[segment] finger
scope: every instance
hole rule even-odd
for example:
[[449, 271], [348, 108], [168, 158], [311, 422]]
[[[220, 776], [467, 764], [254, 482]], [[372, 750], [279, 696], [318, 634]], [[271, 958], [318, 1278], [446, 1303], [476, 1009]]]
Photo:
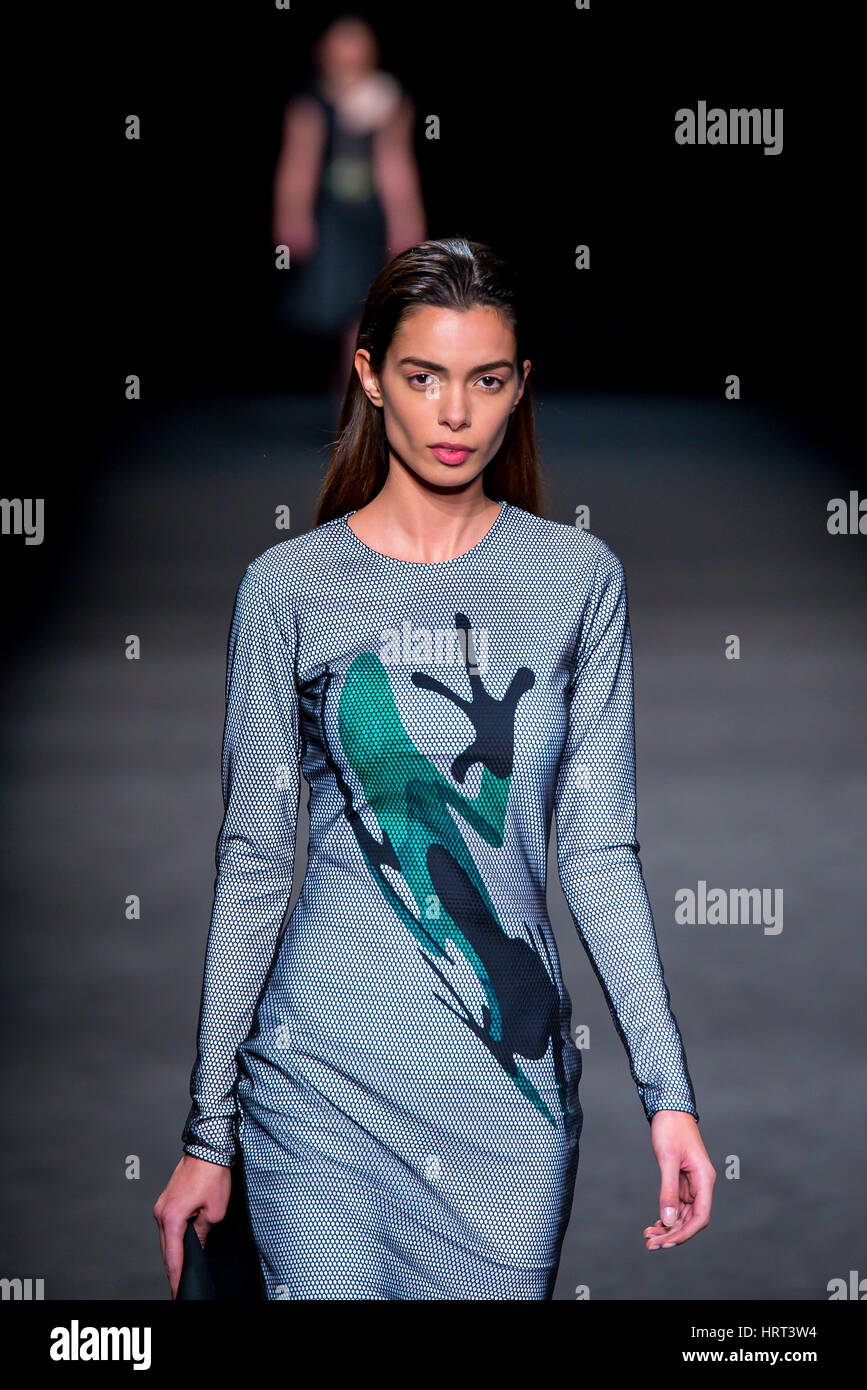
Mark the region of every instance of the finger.
[[682, 1244], [708, 1225], [708, 1220], [702, 1220], [696, 1216], [693, 1208], [690, 1212], [689, 1220], [685, 1221], [682, 1229], [675, 1233], [669, 1233], [662, 1239], [661, 1248], [667, 1248], [676, 1244]]
[[203, 1248], [205, 1247], [208, 1234], [213, 1224], [201, 1216], [197, 1217], [193, 1223], [196, 1233]]
[[659, 1204], [660, 1219], [666, 1227], [672, 1226], [677, 1218], [680, 1201], [680, 1182], [681, 1172], [680, 1155], [675, 1151], [661, 1155], [659, 1162], [661, 1177]]
[[695, 1219], [686, 1224], [682, 1231], [671, 1237], [673, 1243], [681, 1244], [693, 1237], [708, 1226], [709, 1222], [707, 1219], [703, 1220]]
[[705, 1225], [709, 1223], [712, 1202], [714, 1179], [715, 1175], [709, 1166], [705, 1163], [695, 1174], [695, 1197], [693, 1203], [693, 1209], [696, 1217]]
[[677, 1222], [671, 1227], [664, 1226], [662, 1223], [658, 1223], [654, 1226], [645, 1228], [642, 1233], [645, 1239], [663, 1240], [669, 1236], [679, 1233], [684, 1227], [685, 1223], [685, 1218], [679, 1218]]
[[685, 1207], [690, 1213], [690, 1222], [698, 1222], [696, 1229], [701, 1229], [709, 1223], [715, 1174], [712, 1168], [706, 1159], [689, 1167], [691, 1156], [687, 1155], [684, 1159], [684, 1176], [688, 1181], [690, 1195]]
[[680, 1232], [691, 1219], [692, 1209], [690, 1205], [681, 1203], [678, 1208], [678, 1214], [674, 1223], [667, 1226], [660, 1220], [649, 1226], [645, 1227], [642, 1233], [645, 1238], [649, 1240], [662, 1241], [668, 1237]]
[[[675, 1210], [674, 1224], [683, 1219], [686, 1213], [692, 1209], [692, 1201], [686, 1201], [678, 1200]], [[660, 1215], [652, 1224], [656, 1228], [662, 1229], [663, 1233], [667, 1230], [671, 1229], [671, 1224], [664, 1221]]]
[[667, 1222], [660, 1217], [645, 1229], [664, 1235], [668, 1232], [677, 1228], [683, 1221], [686, 1215], [691, 1209], [691, 1203], [678, 1200], [675, 1209], [674, 1219]]
[[684, 1227], [678, 1231], [673, 1233], [667, 1229], [648, 1239], [647, 1245], [649, 1249], [657, 1248], [674, 1243], [679, 1242], [683, 1235]]
[[176, 1292], [183, 1264], [183, 1239], [186, 1222], [179, 1224], [166, 1222], [166, 1250], [165, 1261], [167, 1273], [174, 1297]]
[[665, 1224], [659, 1219], [644, 1229], [644, 1234], [656, 1234], [664, 1236], [670, 1231], [681, 1225], [685, 1217], [686, 1212], [689, 1208], [679, 1207], [677, 1216], [674, 1223], [670, 1226]]
[[161, 1217], [155, 1217], [158, 1226], [161, 1254], [161, 1259], [165, 1265], [165, 1243], [162, 1219]]

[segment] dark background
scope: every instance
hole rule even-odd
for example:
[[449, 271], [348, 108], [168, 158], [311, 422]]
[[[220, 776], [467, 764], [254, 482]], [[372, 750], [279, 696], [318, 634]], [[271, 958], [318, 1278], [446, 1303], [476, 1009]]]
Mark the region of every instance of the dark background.
[[[850, 9], [785, 4], [500, 6], [467, 0], [459, 4], [361, 6], [380, 33], [382, 66], [399, 77], [417, 103], [419, 163], [430, 233], [490, 241], [520, 265], [538, 320], [534, 384], [549, 516], [567, 522], [581, 502], [627, 569], [635, 653], [640, 842], [662, 953], [696, 1088], [704, 1138], [719, 1174], [712, 1227], [675, 1254], [647, 1255], [639, 1231], [656, 1217], [657, 1171], [625, 1059], [551, 871], [552, 913], [577, 1020], [592, 1022], [594, 1042], [581, 1086], [586, 1132], [557, 1298], [588, 1282], [592, 1298], [827, 1298], [827, 1281], [863, 1266], [864, 1081], [864, 538], [827, 534], [826, 502], [862, 485], [860, 229], [853, 207], [863, 153]], [[297, 0], [287, 12], [263, 4], [114, 6], [32, 19], [33, 34], [15, 50], [21, 83], [7, 171], [15, 196], [6, 284], [9, 418], [21, 431], [5, 465], [4, 495], [46, 498], [46, 542], [37, 547], [3, 536], [3, 908], [7, 971], [2, 1016], [8, 1138], [2, 1154], [3, 1274], [47, 1278], [46, 1297], [166, 1298], [151, 1207], [179, 1157], [221, 807], [218, 782], [225, 651], [233, 592], [248, 561], [275, 541], [274, 507], [291, 504], [294, 534], [310, 527], [335, 419], [316, 368], [299, 381], [274, 330], [270, 195], [284, 101], [306, 79], [309, 42], [336, 8]], [[785, 930], [676, 928], [673, 893], [698, 881], [785, 889]], [[674, 111], [707, 104], [784, 108], [784, 148], [676, 146]], [[143, 401], [123, 401], [127, 373], [142, 375]], [[128, 632], [142, 635], [144, 660], [122, 659]], [[744, 641], [740, 663], [720, 656], [730, 632]], [[123, 918], [128, 893], [142, 895], [142, 922]], [[591, 245], [591, 271], [573, 269], [575, 244]], [[142, 116], [142, 141], [123, 138], [127, 113]], [[727, 374], [741, 376], [741, 402], [722, 399]], [[422, 138], [427, 114], [441, 116], [442, 139]], [[125, 1176], [127, 1154], [141, 1159], [137, 1180]]]
[[[347, 8], [370, 17], [381, 39], [382, 65], [400, 78], [417, 104], [417, 151], [431, 236], [463, 234], [495, 244], [520, 267], [539, 325], [535, 389], [636, 391], [720, 399], [726, 374], [739, 373], [743, 400], [793, 412], [815, 447], [860, 462], [857, 172], [861, 123], [850, 9], [736, 1], [710, 13], [693, 4], [595, 4], [580, 12], [567, 0], [511, 9], [471, 0], [458, 6], [341, 6], [298, 0], [285, 12], [262, 0], [244, 5], [157, 3], [131, 9], [90, 7], [74, 17], [64, 43], [56, 26], [41, 37], [47, 57], [22, 103], [10, 160], [25, 190], [12, 231], [19, 254], [10, 263], [9, 292], [17, 295], [19, 265], [31, 271], [28, 299], [12, 351], [13, 402], [39, 424], [11, 472], [33, 483], [54, 474], [53, 505], [78, 516], [99, 470], [119, 468], [118, 436], [167, 403], [248, 392], [320, 389], [290, 372], [271, 324], [276, 282], [270, 234], [271, 185], [285, 100], [307, 77], [309, 44], [333, 15]], [[686, 147], [674, 141], [674, 112], [703, 98], [710, 105], [784, 108], [784, 148], [776, 157], [757, 147]], [[57, 544], [29, 563], [27, 592], [4, 634], [17, 641], [19, 621], [34, 621], [63, 552]], [[141, 374], [145, 393], [132, 418], [122, 385], [128, 371]], [[143, 119], [143, 140], [126, 141], [123, 120], [132, 111]], [[590, 273], [573, 269], [574, 246], [591, 246]], [[424, 117], [441, 118], [441, 140], [424, 139]]]

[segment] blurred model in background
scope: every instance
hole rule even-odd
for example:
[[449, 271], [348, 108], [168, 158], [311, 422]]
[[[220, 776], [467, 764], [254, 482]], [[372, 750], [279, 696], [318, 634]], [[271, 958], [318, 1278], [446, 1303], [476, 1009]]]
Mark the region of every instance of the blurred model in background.
[[341, 341], [334, 385], [342, 392], [352, 369], [360, 314], [369, 285], [386, 260], [426, 238], [426, 223], [413, 147], [414, 105], [396, 78], [378, 68], [379, 44], [367, 21], [346, 15], [330, 24], [312, 49], [316, 76], [287, 104], [281, 149], [275, 172], [272, 229], [274, 244], [289, 246], [291, 267], [285, 270], [277, 307], [278, 324], [289, 333]]

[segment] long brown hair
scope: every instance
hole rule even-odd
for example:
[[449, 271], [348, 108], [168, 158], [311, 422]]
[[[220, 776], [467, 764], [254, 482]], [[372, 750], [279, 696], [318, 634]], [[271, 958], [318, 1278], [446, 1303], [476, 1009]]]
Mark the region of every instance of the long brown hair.
[[[393, 337], [404, 318], [424, 304], [459, 310], [488, 306], [501, 312], [516, 336], [518, 370], [531, 353], [526, 350], [523, 306], [519, 306], [519, 288], [514, 270], [488, 245], [458, 237], [425, 241], [407, 249], [390, 260], [377, 275], [369, 291], [360, 322], [356, 347], [369, 350], [371, 367], [378, 375]], [[341, 408], [338, 429], [318, 503], [315, 526], [363, 506], [381, 490], [388, 474], [389, 458], [382, 410], [370, 401], [353, 366]], [[510, 416], [502, 445], [484, 469], [483, 486], [486, 495], [539, 514], [540, 480], [531, 386], [532, 366], [520, 401]]]

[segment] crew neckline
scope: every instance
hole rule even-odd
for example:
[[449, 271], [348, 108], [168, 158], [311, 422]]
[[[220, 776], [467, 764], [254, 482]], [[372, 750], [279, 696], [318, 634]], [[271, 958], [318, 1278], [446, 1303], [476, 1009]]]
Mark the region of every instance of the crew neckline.
[[448, 559], [440, 561], [415, 561], [399, 559], [374, 549], [361, 540], [348, 524], [348, 518], [360, 509], [352, 509], [340, 518], [341, 531], [349, 538], [349, 542], [368, 556], [398, 568], [419, 570], [441, 570], [477, 555], [494, 537], [497, 532], [502, 529], [507, 514], [511, 509], [511, 504], [501, 499], [491, 499], [499, 502], [500, 510], [490, 527], [470, 549]]

